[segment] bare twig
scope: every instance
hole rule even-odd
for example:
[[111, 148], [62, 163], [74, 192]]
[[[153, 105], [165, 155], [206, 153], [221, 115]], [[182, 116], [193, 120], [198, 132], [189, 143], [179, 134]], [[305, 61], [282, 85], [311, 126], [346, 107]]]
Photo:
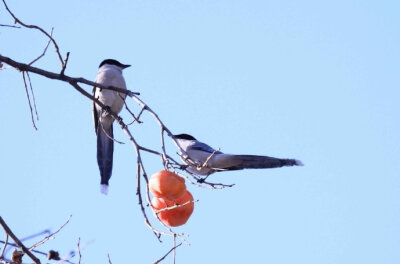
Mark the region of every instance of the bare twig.
[[141, 169], [142, 169], [141, 165], [141, 161], [140, 154], [139, 150], [137, 150], [138, 157], [137, 158], [138, 161], [136, 162], [138, 163], [137, 170], [137, 191], [136, 193], [138, 197], [140, 207], [146, 224], [153, 232], [157, 238], [160, 243], [161, 241], [161, 239], [160, 238], [162, 234], [163, 233], [159, 231], [152, 226], [147, 216], [145, 208], [143, 204], [143, 200], [141, 192], [141, 180], [140, 182], [141, 176]]
[[135, 121], [139, 123], [142, 123], [142, 121], [138, 120], [134, 113], [131, 111], [127, 104], [125, 100], [124, 101], [125, 109], [130, 113], [133, 118], [133, 121], [127, 124], [128, 126], [133, 124]]
[[174, 235], [173, 240], [173, 264], [175, 264], [176, 260], [176, 235]]
[[[149, 153], [161, 156], [165, 155], [164, 154], [154, 150], [138, 145], [139, 149]], [[167, 154], [166, 153], [166, 157], [169, 159], [170, 165], [171, 163], [173, 164], [180, 167], [182, 166], [181, 164], [177, 162], [177, 161]]]
[[4, 254], [5, 250], [8, 245], [8, 240], [9, 236], [10, 235], [6, 234], [6, 239], [3, 246], [0, 256], [0, 259], [3, 259]]
[[[136, 121], [140, 124], [144, 122], [140, 120], [140, 118], [145, 109], [146, 108], [141, 108], [141, 110], [137, 116], [136, 118], [135, 116], [132, 112], [132, 114], [134, 118], [134, 120], [126, 125], [130, 126], [131, 125]], [[131, 112], [128, 108], [126, 109], [130, 112]]]
[[6, 9], [10, 15], [14, 18], [15, 23], [18, 24], [22, 25], [24, 27], [38, 30], [48, 37], [52, 42], [56, 50], [56, 52], [61, 63], [62, 68], [64, 65], [63, 59], [60, 53], [59, 48], [56, 42], [52, 36], [40, 27], [39, 27], [35, 25], [29, 25], [24, 23], [14, 15], [14, 14], [9, 8], [5, 0], [2, 0]]
[[[36, 250], [31, 250], [31, 252], [32, 252], [46, 256], [50, 255], [48, 254], [53, 250], [51, 250], [48, 252], [47, 253], [42, 251]], [[8, 242], [8, 246], [15, 247], [13, 248], [18, 248], [19, 246], [15, 243]], [[74, 263], [68, 260], [62, 260], [69, 263], [74, 264]], [[5, 241], [0, 240], [0, 243], [4, 244], [7, 242]]]
[[[172, 251], [175, 251], [175, 249], [182, 245], [182, 242], [172, 248], [161, 258], [155, 261], [154, 264], [157, 264], [164, 260]], [[175, 259], [174, 262], [175, 264]]]
[[28, 78], [30, 88], [32, 96], [34, 109], [35, 111], [37, 121], [38, 120], [39, 120], [38, 112], [37, 110], [36, 101], [34, 93], [32, 84], [31, 79], [29, 73], [30, 72], [26, 72], [26, 74]]
[[18, 28], [22, 28], [20, 26], [10, 25], [4, 24], [0, 24], [1, 27], [5, 27]]
[[144, 107], [143, 106], [137, 117], [138, 121], [139, 120], [141, 116], [145, 109], [146, 111], [146, 108]]
[[25, 72], [21, 72], [22, 74], [25, 89], [28, 102], [30, 110], [31, 118], [34, 129], [37, 130], [37, 128], [35, 122], [33, 113], [33, 109], [32, 107], [30, 98], [27, 85], [25, 77]]
[[107, 255], [108, 257], [108, 263], [111, 264], [112, 264], [109, 252]]
[[181, 204], [175, 204], [172, 206], [166, 207], [162, 209], [156, 210], [155, 213], [158, 214], [162, 212], [172, 210], [178, 208], [183, 207], [189, 204], [194, 203], [200, 201], [198, 200], [190, 200], [186, 202]]
[[77, 248], [79, 256], [78, 263], [79, 264], [81, 263], [81, 259], [82, 257], [80, 249], [80, 236], [78, 239]]
[[139, 98], [135, 95], [133, 94], [129, 96], [140, 105], [143, 109], [148, 111], [154, 118], [158, 123], [160, 125], [161, 129], [165, 131], [167, 134], [172, 140], [179, 150], [184, 154], [186, 154], [186, 152], [184, 151], [173, 137], [173, 133], [167, 128], [155, 112]]
[[5, 231], [15, 242], [22, 250], [22, 251], [30, 257], [34, 262], [34, 263], [39, 264], [41, 263], [39, 259], [34, 256], [30, 250], [28, 250], [18, 238], [11, 230], [5, 222], [1, 216], [0, 217], [0, 223]]
[[39, 236], [41, 236], [45, 234], [49, 234], [51, 233], [49, 229], [45, 229], [41, 231], [40, 232], [29, 235], [22, 238], [19, 240], [24, 241], [29, 240]]
[[216, 183], [205, 181], [204, 179], [200, 179], [199, 182], [203, 184], [206, 184], [210, 186], [214, 189], [222, 189], [228, 187], [232, 187], [236, 185], [234, 184], [230, 184]]
[[[40, 59], [45, 55], [50, 43], [51, 43], [51, 39], [50, 38], [44, 50], [41, 55], [38, 56], [38, 57], [28, 64], [29, 65], [31, 65]], [[53, 29], [52, 27], [51, 31], [50, 36], [52, 36], [53, 32], [54, 27]]]
[[111, 140], [116, 142], [120, 144], [125, 144], [125, 143], [116, 139], [110, 135], [109, 134], [104, 128], [101, 122], [97, 123], [100, 125], [102, 130], [107, 137]]
[[[44, 230], [21, 238], [20, 237], [20, 241], [23, 242], [27, 240], [29, 240], [36, 237], [41, 236], [45, 234], [49, 234], [51, 232], [47, 229]], [[18, 247], [18, 245], [8, 242], [9, 246], [14, 247]], [[45, 253], [38, 251], [32, 250], [32, 252], [38, 253], [43, 255], [47, 253]], [[7, 253], [9, 249], [6, 249], [5, 253], [3, 254], [7, 254]], [[5, 242], [0, 240], [0, 243], [4, 243]]]
[[199, 168], [198, 166], [198, 170], [200, 170], [208, 165], [209, 160], [214, 156], [216, 152], [220, 151], [220, 149], [216, 149], [218, 150], [214, 150], [209, 156], [209, 158], [208, 156], [206, 160]]
[[61, 231], [69, 222], [72, 217], [72, 215], [70, 215], [65, 223], [59, 227], [56, 231], [45, 237], [43, 239], [36, 243], [28, 249], [30, 250], [34, 249], [39, 246], [43, 244], [49, 240], [52, 239], [54, 239], [54, 235]]
[[60, 75], [64, 75], [64, 71], [65, 72], [69, 57], [70, 53], [71, 52], [67, 52], [66, 55], [66, 57], [63, 64], [62, 69], [60, 73]]
[[197, 176], [190, 172], [186, 170], [186, 173], [196, 180], [196, 182], [192, 181], [187, 175], [180, 173], [175, 170], [175, 172], [183, 177], [185, 177], [191, 184], [201, 188], [212, 189], [221, 189], [229, 187], [232, 187], [236, 184], [232, 184], [214, 183], [205, 181], [205, 179]]
[[[118, 93], [119, 97], [123, 100], [126, 110], [130, 113], [133, 118], [133, 121], [127, 124], [127, 126], [128, 126], [132, 125], [135, 121], [139, 123], [139, 124], [143, 122], [141, 121], [140, 121], [138, 117], [135, 116], [135, 115], [130, 109], [127, 104], [125, 99], [126, 99], [125, 97]], [[144, 110], [142, 108], [142, 111], [140, 113]]]
[[162, 127], [160, 132], [161, 138], [161, 142], [162, 156], [161, 156], [164, 166], [165, 169], [168, 169], [169, 162], [168, 161], [166, 152], [165, 143], [164, 133], [165, 129]]

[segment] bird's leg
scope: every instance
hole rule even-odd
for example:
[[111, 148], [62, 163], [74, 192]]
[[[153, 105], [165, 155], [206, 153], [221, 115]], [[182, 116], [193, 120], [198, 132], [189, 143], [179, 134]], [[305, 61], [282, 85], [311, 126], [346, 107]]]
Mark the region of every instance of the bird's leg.
[[208, 174], [203, 178], [199, 178], [197, 181], [199, 183], [204, 183], [207, 178], [211, 175], [211, 174], [212, 173]]

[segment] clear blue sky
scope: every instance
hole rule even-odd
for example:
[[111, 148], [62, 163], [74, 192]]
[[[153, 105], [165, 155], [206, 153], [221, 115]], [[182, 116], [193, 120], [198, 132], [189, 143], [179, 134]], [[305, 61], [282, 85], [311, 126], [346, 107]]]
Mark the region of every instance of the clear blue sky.
[[[188, 133], [227, 153], [256, 154], [301, 159], [306, 166], [269, 170], [252, 170], [215, 174], [210, 180], [237, 184], [231, 189], [209, 190], [188, 186], [199, 201], [189, 222], [175, 231], [191, 235], [186, 239], [191, 243], [177, 250], [177, 263], [218, 263], [391, 264], [400, 263], [400, 127], [399, 123], [400, 103], [400, 1], [239, 1], [57, 1], [39, 0], [35, 1], [9, 1], [10, 8], [26, 23], [39, 25], [46, 29], [55, 28], [54, 35], [63, 53], [71, 52], [66, 74], [94, 80], [99, 62], [106, 58], [114, 58], [133, 66], [124, 72], [129, 89], [141, 92], [141, 97], [162, 119], [174, 133]], [[31, 75], [39, 113], [38, 131], [33, 130], [20, 72], [11, 69], [0, 71], [0, 104], [2, 108], [0, 158], [1, 215], [21, 238], [46, 228], [57, 228], [72, 214], [71, 222], [54, 240], [47, 243], [41, 250], [56, 249], [63, 255], [76, 246], [79, 236], [83, 242], [93, 242], [82, 251], [84, 263], [107, 263], [107, 252], [114, 263], [150, 263], [163, 255], [172, 245], [167, 237], [161, 245], [144, 224], [136, 194], [136, 158], [134, 150], [118, 127], [114, 136], [128, 144], [115, 146], [114, 167], [109, 196], [105, 197], [99, 193], [99, 175], [96, 160], [96, 142], [91, 113], [91, 103], [66, 84]], [[48, 40], [33, 30], [4, 28], [0, 29], [0, 53], [20, 61], [28, 62], [41, 53]], [[149, 116], [145, 116], [143, 125], [131, 128], [137, 139], [144, 146], [156, 148], [159, 143], [159, 129]], [[35, 65], [58, 73], [61, 69], [51, 46], [46, 57]], [[149, 174], [162, 169], [159, 158], [145, 155], [146, 168]], [[0, 24], [12, 23], [12, 19], [0, 7]], [[175, 153], [174, 145], [168, 143], [168, 152]]]

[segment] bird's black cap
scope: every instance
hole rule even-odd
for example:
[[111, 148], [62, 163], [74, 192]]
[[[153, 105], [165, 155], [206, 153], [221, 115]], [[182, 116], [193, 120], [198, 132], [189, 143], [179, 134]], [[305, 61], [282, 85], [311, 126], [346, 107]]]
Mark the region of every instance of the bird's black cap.
[[115, 65], [121, 67], [123, 69], [130, 67], [132, 65], [127, 65], [123, 64], [116, 60], [112, 59], [107, 59], [105, 60], [104, 60], [100, 63], [99, 68], [104, 65], [106, 64]]
[[187, 134], [177, 134], [179, 135], [175, 135], [172, 137], [179, 139], [193, 140], [197, 140], [192, 136]]

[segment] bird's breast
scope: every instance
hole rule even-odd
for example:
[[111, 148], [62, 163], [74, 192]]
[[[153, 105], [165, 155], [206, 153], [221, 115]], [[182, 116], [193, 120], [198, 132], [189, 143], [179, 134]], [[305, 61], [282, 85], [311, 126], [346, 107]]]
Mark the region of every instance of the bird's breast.
[[[96, 88], [95, 97], [99, 99], [105, 105], [110, 107], [112, 111], [118, 114], [122, 109], [126, 95], [112, 90]], [[99, 73], [96, 79], [96, 82], [100, 83], [106, 86], [110, 86], [119, 88], [126, 89], [126, 84], [124, 79], [121, 73], [116, 71], [109, 70], [105, 71]]]

